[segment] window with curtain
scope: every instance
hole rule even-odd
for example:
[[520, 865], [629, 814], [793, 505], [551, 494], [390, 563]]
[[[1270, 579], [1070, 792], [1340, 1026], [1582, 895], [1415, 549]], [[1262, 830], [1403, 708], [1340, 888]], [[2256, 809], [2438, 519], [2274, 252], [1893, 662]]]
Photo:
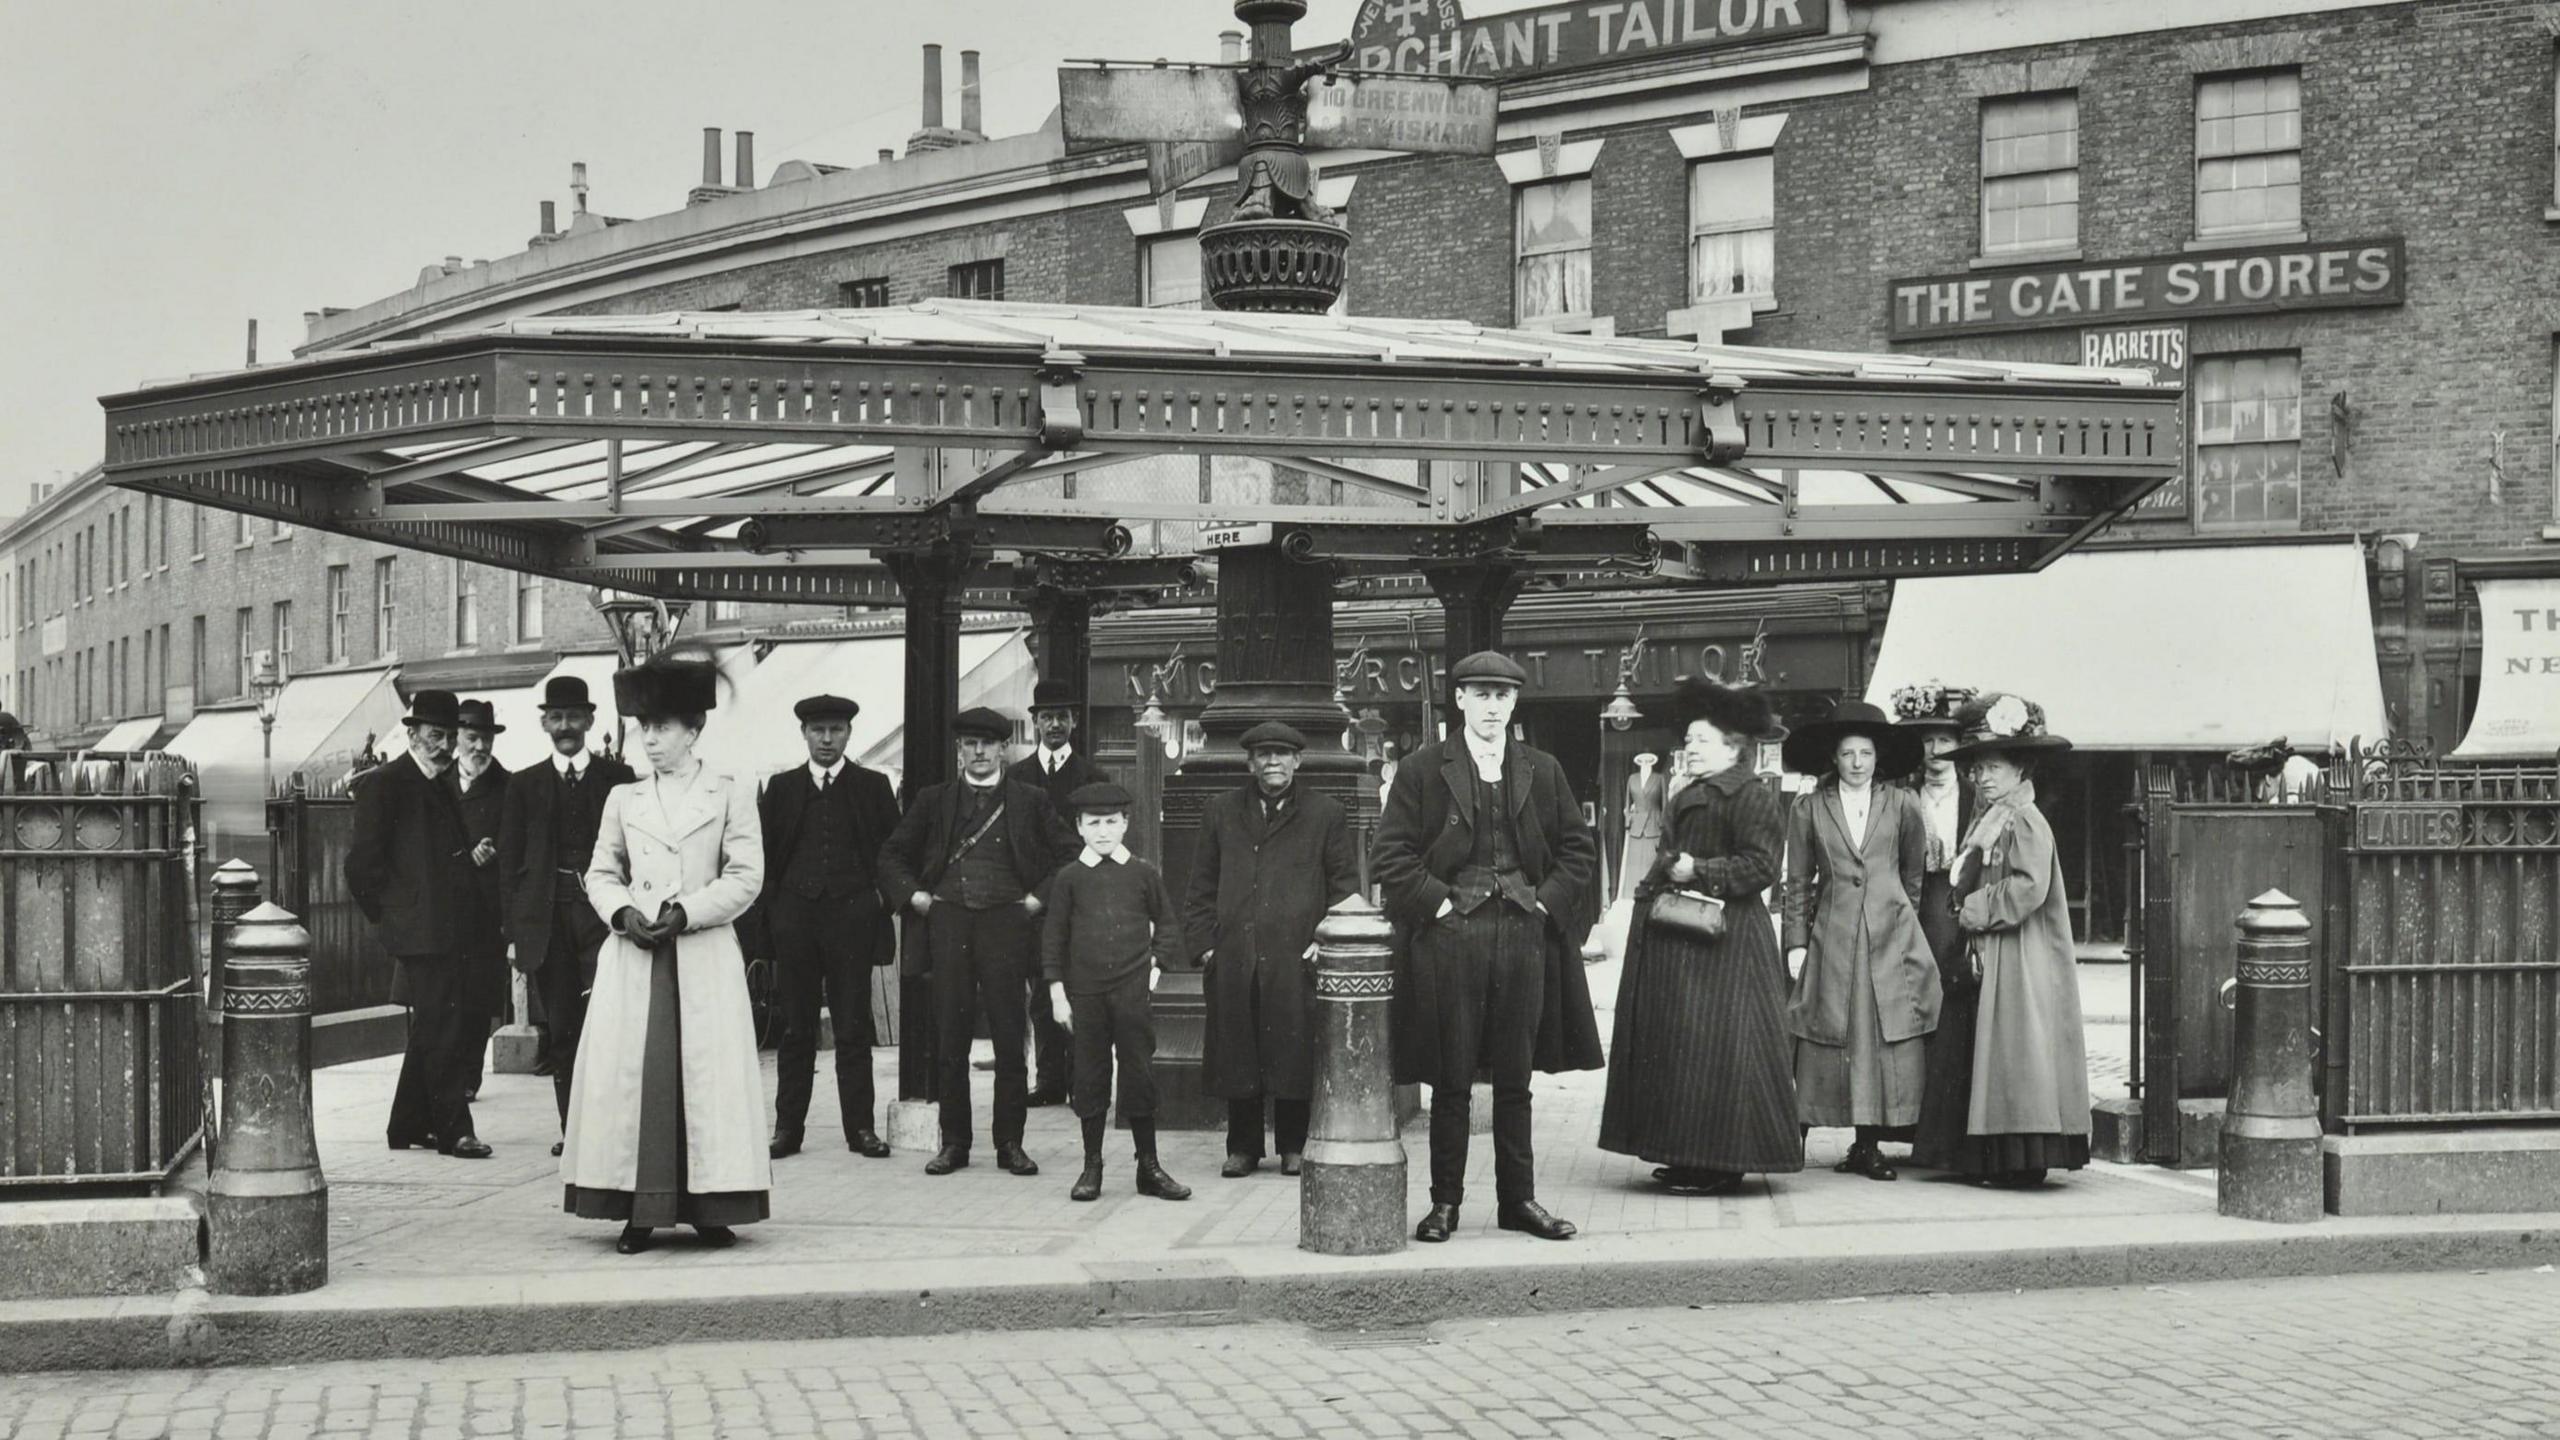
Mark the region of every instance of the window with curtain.
[[2196, 108], [2196, 226], [2199, 239], [2299, 232], [2302, 226], [2300, 195], [2300, 72], [2279, 70], [2204, 79], [2198, 84]]
[[1141, 296], [1144, 307], [1199, 309], [1202, 305], [1203, 287], [1198, 237], [1195, 231], [1146, 238], [1141, 243]]
[[1000, 301], [1005, 298], [1004, 261], [999, 258], [949, 266], [947, 272], [947, 293], [953, 298]]
[[1516, 262], [1515, 317], [1520, 322], [1560, 317], [1588, 316], [1591, 312], [1591, 183], [1587, 177], [1519, 186], [1516, 196]]
[[2194, 381], [2197, 525], [2202, 529], [2298, 529], [2301, 521], [2301, 385], [2298, 353], [2206, 358], [2199, 363]]
[[1774, 300], [1774, 155], [1766, 152], [1710, 159], [1691, 165], [1689, 175], [1689, 292], [1691, 304], [1727, 299]]

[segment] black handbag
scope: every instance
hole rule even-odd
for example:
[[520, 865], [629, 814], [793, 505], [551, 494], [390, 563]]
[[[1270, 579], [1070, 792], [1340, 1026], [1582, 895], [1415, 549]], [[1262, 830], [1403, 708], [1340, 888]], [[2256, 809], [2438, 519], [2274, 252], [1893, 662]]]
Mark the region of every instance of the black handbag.
[[1667, 889], [1655, 894], [1648, 916], [1651, 924], [1695, 939], [1710, 940], [1721, 938], [1726, 932], [1725, 902], [1690, 890]]

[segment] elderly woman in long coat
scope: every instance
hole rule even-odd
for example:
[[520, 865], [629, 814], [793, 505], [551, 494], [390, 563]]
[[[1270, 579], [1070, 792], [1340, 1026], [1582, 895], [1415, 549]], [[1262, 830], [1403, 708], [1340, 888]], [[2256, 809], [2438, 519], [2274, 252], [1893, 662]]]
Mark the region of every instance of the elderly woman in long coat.
[[[1655, 1178], [1678, 1194], [1715, 1195], [1736, 1191], [1745, 1173], [1791, 1173], [1802, 1169], [1788, 1036], [1781, 1019], [1787, 983], [1762, 893], [1780, 879], [1785, 830], [1783, 802], [1754, 773], [1755, 746], [1775, 728], [1769, 703], [1755, 692], [1688, 680], [1680, 697], [1691, 714], [1682, 752], [1697, 778], [1670, 798], [1660, 850], [1639, 882], [1618, 999], [1600, 1135], [1601, 1148], [1656, 1163]], [[1683, 890], [1723, 901], [1724, 933], [1711, 939], [1653, 923], [1648, 913], [1657, 896]]]
[[607, 796], [585, 886], [591, 904], [614, 930], [602, 949], [576, 1061], [561, 1167], [566, 1211], [625, 1223], [617, 1248], [628, 1254], [650, 1247], [652, 1229], [686, 1223], [714, 1247], [733, 1243], [733, 1226], [767, 1218], [770, 1186], [760, 1071], [743, 963], [732, 925], [761, 892], [764, 862], [755, 783], [705, 765], [692, 749], [716, 696], [717, 670], [709, 662], [660, 657], [614, 677], [618, 707], [638, 722], [653, 773]]
[[2088, 1162], [2090, 1111], [2085, 1042], [2068, 901], [2053, 832], [2035, 803], [2034, 771], [2040, 759], [2069, 749], [2069, 741], [2049, 732], [2041, 707], [2012, 694], [1985, 694], [1960, 711], [1963, 742], [1951, 754], [1971, 775], [1981, 807], [1959, 857], [1960, 925], [1970, 941], [1970, 966], [1980, 974], [1980, 994], [1966, 1139], [1949, 1167], [1997, 1185], [2022, 1188], [2041, 1184], [2050, 1169], [2080, 1169]]
[[1855, 1126], [1854, 1144], [1836, 1169], [1887, 1182], [1898, 1177], [1878, 1147], [1886, 1139], [1907, 1139], [1919, 1116], [1925, 1076], [1925, 1038], [1937, 1024], [1941, 998], [1940, 976], [1918, 913], [1926, 856], [1925, 821], [1911, 792], [1877, 782], [1910, 771], [1918, 756], [1915, 738], [1871, 704], [1843, 701], [1828, 720], [1802, 727], [1785, 742], [1784, 759], [1789, 768], [1827, 777], [1798, 802], [1790, 829], [1785, 944], [1796, 976], [1788, 1008], [1788, 1029], [1796, 1037], [1795, 1074], [1800, 1122], [1807, 1127]]

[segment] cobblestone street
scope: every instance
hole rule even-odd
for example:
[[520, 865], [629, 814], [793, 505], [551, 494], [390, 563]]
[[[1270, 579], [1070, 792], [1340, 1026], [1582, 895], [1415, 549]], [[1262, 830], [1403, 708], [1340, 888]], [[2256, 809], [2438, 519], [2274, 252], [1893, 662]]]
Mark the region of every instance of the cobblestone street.
[[648, 1350], [235, 1370], [26, 1376], [0, 1387], [0, 1437], [374, 1437], [551, 1436], [1381, 1436], [1900, 1436], [2463, 1437], [2560, 1435], [2559, 1278], [2544, 1271], [2247, 1283], [1588, 1314], [1447, 1324], [1424, 1331], [1318, 1334], [1277, 1327], [1057, 1331], [887, 1340], [703, 1345]]

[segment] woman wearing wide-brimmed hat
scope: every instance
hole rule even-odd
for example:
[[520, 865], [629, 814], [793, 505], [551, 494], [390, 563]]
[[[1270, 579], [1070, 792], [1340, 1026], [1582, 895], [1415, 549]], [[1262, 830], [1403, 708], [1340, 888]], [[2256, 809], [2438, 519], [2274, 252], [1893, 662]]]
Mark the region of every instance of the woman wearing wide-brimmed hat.
[[2069, 741], [2050, 732], [2041, 707], [2014, 694], [1985, 693], [1959, 711], [1962, 742], [1952, 753], [1974, 785], [1981, 812], [1967, 831], [1958, 870], [1959, 922], [1969, 941], [1969, 967], [1980, 974], [1979, 1006], [1965, 1140], [1939, 1164], [1996, 1184], [2023, 1187], [2040, 1184], [2050, 1169], [2080, 1169], [2087, 1163], [2090, 1113], [2084, 1031], [2068, 902], [2053, 832], [2035, 804], [2035, 772], [2040, 761], [2069, 749]]
[[1919, 906], [1920, 921], [1939, 969], [1942, 993], [1938, 1024], [1927, 1040], [1921, 1113], [1912, 1140], [1912, 1163], [1944, 1168], [1964, 1141], [1969, 1108], [1979, 983], [1968, 965], [1965, 939], [1956, 915], [1961, 896], [1954, 887], [1954, 866], [1977, 809], [1951, 752], [1961, 740], [1957, 712], [1975, 691], [1933, 683], [1897, 689], [1891, 706], [1899, 726], [1916, 734], [1921, 750], [1920, 768], [1908, 782], [1925, 822], [1926, 856]]
[[[1780, 878], [1785, 819], [1782, 801], [1753, 773], [1756, 745], [1777, 732], [1768, 701], [1755, 692], [1684, 679], [1679, 700], [1688, 717], [1682, 757], [1694, 779], [1669, 800], [1659, 852], [1638, 884], [1620, 987], [1600, 1136], [1601, 1148], [1657, 1163], [1655, 1178], [1682, 1194], [1729, 1194], [1747, 1173], [1788, 1173], [1802, 1169], [1802, 1143], [1796, 1120], [1789, 1041], [1781, 1016], [1786, 982], [1761, 892]], [[1709, 937], [1651, 916], [1657, 898], [1679, 891], [1721, 902], [1722, 934]]]
[[1941, 995], [1938, 969], [1917, 914], [1926, 857], [1925, 822], [1910, 791], [1878, 783], [1907, 773], [1918, 763], [1918, 738], [1865, 701], [1844, 701], [1822, 722], [1802, 726], [1784, 742], [1783, 759], [1789, 770], [1825, 776], [1815, 790], [1799, 799], [1789, 831], [1786, 924], [1787, 963], [1795, 977], [1788, 1008], [1800, 1122], [1807, 1127], [1855, 1127], [1854, 1144], [1835, 1169], [1886, 1182], [1898, 1177], [1878, 1148], [1884, 1140], [1907, 1140], [1919, 1116], [1925, 1069], [1925, 1038], [1936, 1026]]

